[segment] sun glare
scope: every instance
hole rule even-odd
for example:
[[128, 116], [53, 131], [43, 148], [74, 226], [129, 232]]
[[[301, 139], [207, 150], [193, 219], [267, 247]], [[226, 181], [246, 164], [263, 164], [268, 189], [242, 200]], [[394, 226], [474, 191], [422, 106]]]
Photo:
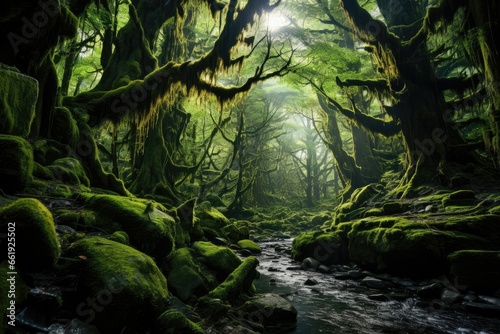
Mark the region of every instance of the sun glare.
[[267, 15], [267, 27], [270, 32], [275, 32], [279, 30], [290, 23], [290, 21], [287, 17], [282, 11], [278, 10], [273, 11]]

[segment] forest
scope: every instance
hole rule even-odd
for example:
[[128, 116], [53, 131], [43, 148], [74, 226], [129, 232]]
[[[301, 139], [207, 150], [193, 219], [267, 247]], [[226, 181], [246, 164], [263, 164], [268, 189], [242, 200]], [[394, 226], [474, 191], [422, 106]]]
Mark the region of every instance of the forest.
[[19, 0], [0, 2], [0, 316], [0, 333], [121, 333], [500, 333], [500, 25], [500, 2], [491, 0]]

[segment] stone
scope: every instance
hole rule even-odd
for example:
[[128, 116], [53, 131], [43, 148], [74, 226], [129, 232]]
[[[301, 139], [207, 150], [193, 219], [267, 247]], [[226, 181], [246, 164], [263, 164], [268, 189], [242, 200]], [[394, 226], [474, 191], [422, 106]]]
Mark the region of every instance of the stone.
[[426, 299], [435, 299], [440, 298], [442, 290], [443, 290], [443, 285], [440, 283], [432, 283], [432, 284], [419, 287], [416, 288], [416, 292], [418, 297]]
[[496, 317], [500, 316], [500, 307], [490, 304], [475, 302], [468, 302], [464, 304], [466, 310], [473, 313], [485, 316], [489, 316]]
[[242, 293], [250, 291], [254, 277], [256, 276], [256, 268], [258, 264], [258, 260], [253, 256], [245, 259], [218, 287], [209, 292], [208, 297], [212, 299], [219, 299], [225, 301], [233, 301]]
[[306, 269], [309, 268], [311, 268], [317, 270], [321, 264], [320, 262], [313, 258], [309, 257], [302, 261], [302, 267]]
[[167, 307], [169, 294], [166, 279], [151, 257], [131, 247], [100, 237], [86, 237], [74, 243], [69, 250], [69, 255], [82, 260], [82, 270], [80, 275], [79, 286], [81, 302], [76, 304], [76, 314], [84, 321], [95, 326], [103, 333], [113, 333], [119, 332], [125, 327], [132, 329], [144, 324], [153, 323], [157, 318]]
[[321, 264], [318, 268], [318, 271], [322, 273], [331, 273], [332, 271], [333, 270], [329, 267], [325, 265]]
[[363, 272], [356, 270], [349, 270], [348, 273], [349, 277], [355, 279], [361, 279], [366, 277], [366, 274]]
[[343, 240], [338, 232], [329, 232], [325, 233], [321, 231], [315, 231], [311, 232], [304, 232], [295, 238], [292, 243], [292, 258], [298, 262], [307, 258], [312, 258], [319, 262], [326, 265], [330, 265], [340, 263], [347, 263], [349, 258], [347, 247], [347, 243]]
[[365, 286], [372, 289], [384, 289], [388, 287], [387, 282], [384, 281], [373, 277], [366, 277], [361, 281], [360, 285]]
[[259, 294], [252, 298], [244, 304], [242, 308], [248, 320], [263, 324], [266, 328], [270, 326], [275, 326], [276, 324], [287, 323], [296, 323], [297, 312], [294, 306], [286, 299], [276, 294], [270, 293], [265, 294]]
[[444, 289], [441, 294], [441, 300], [446, 304], [453, 304], [461, 301], [463, 298], [461, 294], [456, 292], [449, 289]]
[[254, 254], [260, 254], [261, 252], [261, 248], [258, 244], [251, 240], [247, 239], [244, 239], [237, 242], [237, 245], [243, 249], [249, 250], [250, 251]]
[[384, 294], [371, 294], [367, 296], [369, 297], [368, 298], [372, 300], [379, 301], [387, 301], [391, 299], [386, 295]]
[[27, 138], [30, 132], [31, 126], [35, 116], [35, 112], [38, 96], [38, 80], [20, 73], [14, 68], [9, 68], [2, 65], [0, 68], [0, 133], [13, 135]]
[[309, 286], [313, 286], [318, 284], [318, 281], [317, 281], [313, 279], [308, 278], [304, 283], [304, 285]]
[[[32, 272], [47, 269], [54, 266], [59, 258], [61, 252], [52, 214], [41, 202], [33, 198], [21, 198], [1, 208], [0, 209], [0, 230], [4, 233], [14, 232], [16, 244], [15, 261], [16, 267], [26, 272]], [[7, 260], [7, 247], [0, 255], [0, 260]]]
[[176, 310], [167, 310], [158, 317], [160, 318], [157, 319], [154, 331], [155, 334], [174, 334], [178, 333], [193, 334], [205, 334], [204, 330], [197, 324], [193, 322], [187, 318], [180, 312]]
[[34, 162], [32, 149], [29, 143], [24, 139], [20, 137], [9, 135], [0, 134], [0, 183], [2, 191], [9, 193], [14, 193], [23, 189], [32, 181], [32, 176], [34, 168]]

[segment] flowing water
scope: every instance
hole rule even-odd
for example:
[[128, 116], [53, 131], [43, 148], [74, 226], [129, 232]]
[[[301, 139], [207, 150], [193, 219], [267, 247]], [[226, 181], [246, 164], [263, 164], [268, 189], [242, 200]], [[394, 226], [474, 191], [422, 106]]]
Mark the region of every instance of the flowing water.
[[[383, 302], [369, 299], [367, 289], [359, 286], [359, 282], [351, 280], [336, 280], [333, 275], [301, 270], [286, 270], [287, 267], [297, 266], [286, 253], [276, 251], [274, 247], [290, 248], [291, 240], [261, 242], [262, 254], [258, 256], [260, 263], [258, 270], [261, 274], [260, 278], [254, 281], [259, 293], [273, 292], [283, 296], [292, 303], [298, 312], [296, 329], [286, 331], [286, 333], [308, 334], [325, 333], [374, 334], [378, 333], [397, 334], [440, 334], [445, 333], [468, 334], [491, 334], [500, 333], [500, 319], [470, 314], [462, 311], [441, 310], [437, 308], [423, 308], [416, 306], [417, 299], [409, 298], [403, 301], [392, 300]], [[303, 284], [308, 278], [317, 281], [318, 285], [308, 286]]]

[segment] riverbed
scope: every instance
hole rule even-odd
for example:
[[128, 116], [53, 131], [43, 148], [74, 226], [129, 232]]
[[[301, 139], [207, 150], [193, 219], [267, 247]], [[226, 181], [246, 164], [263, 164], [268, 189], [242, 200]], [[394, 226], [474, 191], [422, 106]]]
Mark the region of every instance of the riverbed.
[[[262, 254], [258, 256], [260, 277], [254, 283], [259, 293], [273, 292], [283, 296], [294, 305], [298, 312], [297, 324], [294, 329], [280, 332], [285, 333], [307, 334], [324, 333], [375, 334], [379, 333], [390, 334], [442, 334], [446, 333], [467, 334], [493, 334], [500, 333], [500, 319], [472, 314], [463, 311], [443, 310], [438, 303], [425, 308], [417, 306], [418, 298], [413, 297], [402, 300], [376, 301], [368, 298], [369, 294], [377, 292], [360, 286], [359, 281], [335, 279], [334, 275], [298, 269], [299, 264], [291, 260], [289, 253], [292, 239], [261, 242]], [[308, 280], [318, 282], [311, 286], [303, 284]]]

